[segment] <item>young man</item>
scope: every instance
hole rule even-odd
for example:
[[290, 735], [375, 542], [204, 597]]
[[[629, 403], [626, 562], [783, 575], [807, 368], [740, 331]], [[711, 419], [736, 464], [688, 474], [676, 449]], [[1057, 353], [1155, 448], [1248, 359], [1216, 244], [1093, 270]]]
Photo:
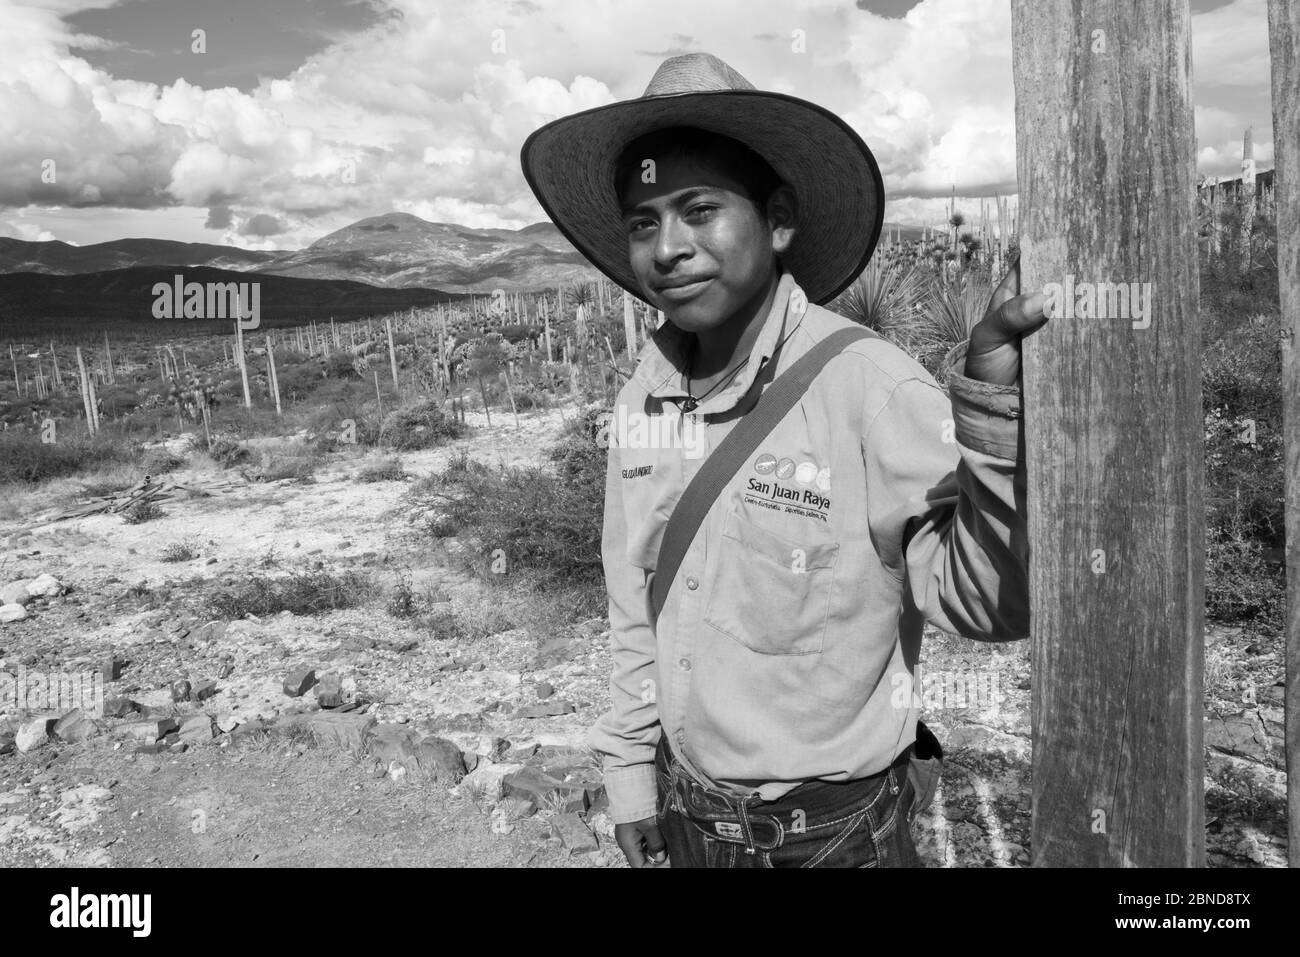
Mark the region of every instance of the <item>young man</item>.
[[632, 866], [904, 866], [918, 863], [908, 824], [923, 800], [908, 769], [917, 731], [918, 701], [910, 692], [924, 622], [978, 640], [1022, 639], [1028, 631], [1024, 482], [1019, 453], [1019, 338], [1044, 323], [1042, 295], [1019, 296], [1016, 269], [1003, 281], [971, 339], [948, 356], [949, 399], [920, 365], [881, 338], [859, 340], [828, 361], [810, 386], [713, 502], [681, 563], [657, 619], [649, 607], [665, 527], [687, 484], [773, 381], [823, 338], [853, 324], [813, 303], [829, 302], [862, 270], [873, 249], [883, 221], [883, 184], [869, 149], [842, 120], [804, 100], [758, 91], [719, 59], [697, 53], [664, 62], [643, 97], [563, 118], [533, 133], [521, 152], [527, 180], [553, 221], [604, 273], [666, 313], [617, 400], [607, 476], [603, 547], [614, 662], [611, 709], [591, 732], [590, 745], [602, 754], [617, 840]]

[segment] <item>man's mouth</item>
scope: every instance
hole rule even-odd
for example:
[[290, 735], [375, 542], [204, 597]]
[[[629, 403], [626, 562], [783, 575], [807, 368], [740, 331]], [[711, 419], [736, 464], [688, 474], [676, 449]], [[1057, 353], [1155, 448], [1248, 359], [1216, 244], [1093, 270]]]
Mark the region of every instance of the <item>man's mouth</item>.
[[655, 287], [659, 296], [669, 301], [680, 302], [693, 298], [702, 292], [713, 277], [707, 276], [687, 276], [663, 280]]

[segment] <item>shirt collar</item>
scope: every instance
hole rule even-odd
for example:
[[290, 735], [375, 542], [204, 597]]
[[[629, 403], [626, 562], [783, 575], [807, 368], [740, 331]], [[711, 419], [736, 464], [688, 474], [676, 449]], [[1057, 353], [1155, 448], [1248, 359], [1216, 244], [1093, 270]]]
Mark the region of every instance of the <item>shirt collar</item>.
[[[700, 414], [717, 414], [731, 410], [749, 390], [763, 366], [772, 356], [778, 343], [798, 326], [808, 309], [808, 299], [789, 272], [782, 272], [769, 313], [763, 320], [762, 330], [752, 346], [748, 361], [727, 386], [701, 402], [696, 411]], [[685, 399], [688, 394], [682, 387], [681, 379], [685, 369], [688, 334], [667, 320], [649, 339], [632, 379], [645, 388], [650, 396], [661, 399]]]

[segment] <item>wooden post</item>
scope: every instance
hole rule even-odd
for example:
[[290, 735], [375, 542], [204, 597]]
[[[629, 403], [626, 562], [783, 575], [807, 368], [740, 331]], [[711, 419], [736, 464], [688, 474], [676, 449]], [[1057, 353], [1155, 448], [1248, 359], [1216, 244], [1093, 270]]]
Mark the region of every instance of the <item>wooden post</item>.
[[386, 326], [390, 360], [390, 366], [395, 392], [398, 390], [398, 371], [392, 327], [390, 319], [385, 318], [385, 326]]
[[518, 430], [520, 426], [516, 403], [514, 397], [509, 369], [508, 367], [503, 369], [508, 395], [516, 428]]
[[16, 390], [21, 394], [21, 384], [12, 343], [9, 346], [9, 352], [12, 365]]
[[382, 433], [383, 414], [382, 399], [378, 374], [377, 370], [373, 370], [374, 382], [376, 390], [378, 410], [378, 417], [380, 425], [380, 433]]
[[1288, 864], [1300, 868], [1300, 7], [1291, 0], [1270, 0], [1268, 10], [1272, 79], [1274, 147], [1274, 204], [1282, 325], [1281, 335], [1285, 478], [1285, 519], [1287, 587], [1285, 710], [1286, 766], [1287, 774]]
[[[1050, 323], [1024, 343], [1024, 401], [1032, 615], [1033, 863], [1037, 866], [1204, 867], [1203, 650], [1204, 582], [1204, 498], [1190, 29], [1188, 0], [1149, 4], [1086, 0], [1069, 3], [1011, 0], [1023, 293], [1066, 282]], [[1095, 313], [1088, 314], [1084, 283], [1126, 284], [1126, 301], [1104, 286]]]
[[107, 380], [109, 384], [115, 384], [115, 373], [112, 353], [107, 330], [105, 330], [105, 348], [106, 360]]
[[56, 388], [60, 391], [64, 391], [64, 386], [53, 340], [51, 340], [50, 345], [53, 367], [54, 383]]
[[83, 405], [86, 417], [88, 431], [92, 436], [95, 431], [95, 418], [91, 403], [89, 383], [89, 378], [80, 346], [77, 346], [75, 352], [79, 376], [79, 390], [83, 399]]
[[[626, 350], [629, 358], [635, 361], [637, 342], [635, 308], [631, 294], [624, 289], [623, 294], [623, 320]], [[608, 337], [605, 338], [608, 344]]]
[[282, 412], [280, 393], [278, 386], [278, 378], [275, 363], [273, 346], [268, 336], [266, 344], [269, 383], [274, 397], [277, 416], [281, 416]]
[[[235, 323], [236, 333], [235, 349], [237, 362], [241, 375], [245, 407], [251, 410], [251, 397], [243, 341], [241, 321], [237, 318]], [[236, 316], [242, 315], [237, 306]]]

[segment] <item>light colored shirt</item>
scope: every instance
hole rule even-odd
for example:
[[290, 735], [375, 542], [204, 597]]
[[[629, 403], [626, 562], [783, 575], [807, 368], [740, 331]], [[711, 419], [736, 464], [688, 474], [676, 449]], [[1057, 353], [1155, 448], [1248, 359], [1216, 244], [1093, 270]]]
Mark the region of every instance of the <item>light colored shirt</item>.
[[1018, 467], [1020, 391], [964, 378], [965, 344], [947, 356], [949, 398], [920, 364], [883, 338], [858, 341], [827, 363], [806, 393], [737, 472], [710, 509], [683, 560], [655, 628], [649, 622], [647, 599], [665, 526], [679, 498], [702, 464], [771, 382], [817, 342], [852, 322], [808, 301], [787, 272], [741, 373], [687, 416], [678, 413], [687, 334], [665, 322], [642, 349], [634, 375], [619, 392], [610, 429], [602, 555], [608, 593], [613, 661], [611, 704], [587, 738], [602, 756], [612, 819], [618, 824], [655, 816], [654, 748], [665, 733], [688, 772], [706, 784], [772, 801], [807, 780], [842, 781], [882, 772], [914, 739], [920, 698], [911, 694], [924, 620], [947, 632], [992, 642], [1020, 639], [1028, 634], [1027, 546], [1023, 468]]

